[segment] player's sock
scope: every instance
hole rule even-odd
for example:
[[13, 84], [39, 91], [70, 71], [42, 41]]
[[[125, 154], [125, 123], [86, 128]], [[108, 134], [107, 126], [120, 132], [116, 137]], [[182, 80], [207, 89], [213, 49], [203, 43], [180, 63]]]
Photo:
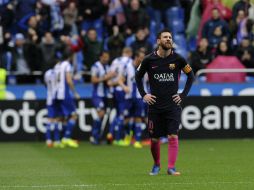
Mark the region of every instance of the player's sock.
[[129, 135], [130, 137], [131, 133], [134, 123], [133, 121], [129, 121], [127, 124], [126, 129], [125, 127], [126, 131], [126, 135]]
[[117, 118], [116, 116], [110, 125], [109, 128], [109, 133], [113, 135], [114, 133], [115, 127], [117, 123]]
[[177, 159], [178, 151], [178, 137], [169, 137], [168, 140], [168, 168], [173, 168], [175, 167], [175, 163]]
[[139, 122], [135, 124], [135, 140], [139, 142], [141, 141], [142, 131], [142, 127], [141, 129], [142, 123]]
[[71, 119], [69, 120], [68, 121], [66, 125], [64, 136], [64, 138], [71, 138], [72, 132], [76, 122], [76, 120]]
[[93, 124], [92, 133], [93, 138], [94, 136], [95, 141], [98, 141], [100, 137], [100, 132], [101, 124], [101, 120], [100, 119], [96, 119]]
[[56, 123], [54, 123], [54, 141], [59, 142], [60, 142], [60, 125], [59, 127], [60, 123], [58, 122]]
[[53, 129], [54, 125], [54, 123], [50, 122], [51, 123], [47, 123], [46, 127], [46, 131], [45, 135], [46, 141], [49, 141], [47, 142], [51, 141], [51, 129]]
[[158, 166], [160, 166], [160, 142], [158, 139], [157, 141], [151, 140], [151, 152], [154, 160], [154, 164]]
[[124, 120], [122, 116], [119, 116], [117, 120], [117, 124], [115, 128], [115, 140], [118, 141], [122, 139], [123, 137], [123, 122]]

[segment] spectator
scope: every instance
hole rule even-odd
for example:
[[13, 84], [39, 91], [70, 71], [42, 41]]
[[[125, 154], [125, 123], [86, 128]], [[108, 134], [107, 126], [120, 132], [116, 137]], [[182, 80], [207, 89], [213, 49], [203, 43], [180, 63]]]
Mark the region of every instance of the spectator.
[[70, 2], [72, 3], [69, 3], [68, 7], [64, 9], [63, 13], [64, 19], [64, 34], [68, 34], [67, 35], [71, 33], [72, 34], [76, 34], [78, 33], [76, 23], [77, 18], [78, 14], [78, 12], [75, 2]]
[[8, 3], [3, 10], [2, 15], [1, 13], [0, 21], [5, 31], [7, 31], [11, 32], [11, 30], [13, 30], [15, 19], [15, 14], [14, 5], [12, 3]]
[[198, 70], [202, 69], [205, 69], [208, 64], [212, 61], [212, 57], [211, 52], [208, 45], [208, 40], [206, 38], [202, 38], [200, 41], [198, 46], [196, 50], [192, 54], [191, 52], [190, 61], [191, 65], [194, 72], [195, 74]]
[[125, 40], [123, 34], [119, 32], [119, 28], [116, 24], [113, 28], [113, 33], [108, 39], [107, 43], [107, 47], [108, 47], [111, 59], [112, 60], [116, 58], [116, 57], [120, 57], [121, 55], [122, 49], [124, 48], [125, 44]]
[[199, 34], [199, 40], [201, 37], [201, 33], [205, 23], [210, 19], [212, 18], [212, 10], [215, 8], [217, 8], [222, 19], [226, 20], [227, 21], [231, 19], [232, 17], [232, 12], [229, 8], [225, 7], [221, 1], [222, 0], [209, 0], [205, 1], [202, 1], [203, 3], [206, 2], [203, 6], [203, 11], [201, 21], [199, 25], [199, 31], [198, 36]]
[[216, 47], [219, 42], [223, 39], [224, 40], [228, 40], [229, 36], [229, 29], [228, 25], [224, 20], [220, 18], [220, 14], [218, 9], [216, 8], [215, 7], [212, 11], [212, 18], [206, 22], [202, 31], [202, 36], [203, 38], [207, 38], [209, 43], [211, 46], [212, 47]]
[[237, 39], [238, 43], [240, 43], [244, 37], [248, 37], [250, 39], [252, 38], [252, 34], [253, 20], [252, 20], [245, 18], [245, 19], [241, 21], [238, 29], [237, 35]]
[[107, 9], [107, 7], [103, 4], [102, 0], [81, 0], [83, 1], [79, 1], [78, 6], [79, 20], [81, 23], [81, 30], [85, 32], [86, 32], [90, 29], [88, 28], [95, 28], [98, 36], [101, 40], [103, 37], [103, 22], [102, 17], [105, 13]]
[[229, 46], [228, 45], [226, 41], [221, 41], [218, 45], [217, 49], [215, 53], [215, 57], [222, 55], [223, 56], [230, 56], [232, 55], [232, 51], [231, 51]]
[[15, 13], [17, 21], [18, 21], [22, 19], [28, 15], [34, 14], [35, 12], [35, 8], [37, 0], [17, 0], [16, 10]]
[[[241, 62], [246, 68], [254, 68], [254, 49], [252, 45], [251, 47], [250, 40], [247, 37], [243, 38], [243, 39], [236, 52], [236, 54], [238, 58]], [[253, 73], [249, 74], [249, 75], [253, 76], [254, 74]]]
[[239, 26], [241, 22], [245, 20], [246, 16], [244, 11], [243, 10], [239, 10], [238, 12], [235, 20], [232, 19], [230, 23], [230, 28], [233, 41], [233, 45], [237, 45], [239, 42], [237, 40], [237, 35]]
[[151, 43], [147, 41], [147, 38], [146, 33], [143, 28], [140, 28], [136, 31], [135, 36], [135, 41], [131, 43], [131, 47], [133, 51], [134, 52], [141, 51], [146, 52], [146, 54], [152, 51], [152, 45]]
[[2, 33], [2, 37], [3, 36], [1, 40], [0, 47], [0, 67], [5, 69], [5, 70], [9, 71], [11, 70], [12, 58], [11, 54], [12, 48], [11, 34], [8, 32], [4, 33]]
[[103, 46], [102, 42], [98, 40], [97, 35], [97, 33], [95, 29], [92, 28], [88, 30], [86, 35], [85, 35], [83, 39], [84, 43], [83, 53], [84, 59], [84, 66], [86, 69], [86, 70], [90, 71], [91, 67], [99, 58], [99, 56], [102, 50], [103, 50]]
[[45, 71], [53, 67], [55, 63], [54, 64], [55, 58], [55, 54], [58, 48], [59, 48], [59, 44], [56, 43], [54, 38], [51, 32], [46, 32], [43, 38], [42, 39], [40, 46], [42, 52], [43, 62], [42, 66], [42, 70]]
[[113, 26], [117, 25], [121, 30], [121, 32], [126, 21], [124, 10], [124, 8], [121, 0], [105, 0], [107, 1], [103, 3], [107, 3], [109, 8], [108, 9], [107, 14], [105, 16], [105, 21], [107, 28], [108, 33], [111, 34], [115, 31], [111, 30], [113, 29]]
[[37, 18], [40, 22], [40, 25], [42, 32], [43, 30], [45, 34], [45, 31], [49, 31], [50, 29], [51, 20], [50, 15], [50, 7], [47, 5], [42, 3], [41, 1], [37, 1], [36, 4], [35, 10], [35, 14]]
[[49, 6], [50, 8], [50, 13], [51, 23], [51, 27], [50, 25], [51, 32], [53, 32], [55, 36], [59, 36], [61, 33], [64, 27], [64, 22], [62, 14], [60, 7], [63, 4], [65, 0], [41, 0], [41, 2]]
[[150, 20], [148, 15], [144, 9], [140, 7], [140, 3], [139, 0], [131, 0], [129, 6], [126, 10], [126, 17], [127, 21], [126, 26], [126, 34], [129, 35], [136, 33], [137, 31], [140, 27], [145, 28], [149, 28], [149, 24]]
[[248, 12], [251, 5], [250, 6], [249, 0], [241, 0], [237, 2], [236, 2], [233, 7], [232, 9], [233, 11], [233, 20], [235, 20], [238, 14], [239, 9], [240, 10], [243, 10], [245, 13], [245, 15], [248, 15]]
[[20, 33], [19, 33], [15, 35], [15, 45], [12, 50], [12, 55], [13, 59], [12, 68], [11, 70], [16, 72], [18, 74], [29, 74], [31, 73], [31, 69], [30, 66], [27, 61], [27, 57], [29, 56], [29, 52], [26, 50], [28, 50], [26, 47], [24, 35]]
[[15, 35], [15, 45], [12, 49], [11, 54], [11, 71], [14, 71], [17, 75], [18, 73], [17, 79], [18, 83], [34, 83], [37, 78], [32, 75], [31, 76], [32, 71], [40, 71], [41, 61], [39, 49], [37, 45], [33, 43], [29, 42], [26, 41], [23, 34], [19, 33]]

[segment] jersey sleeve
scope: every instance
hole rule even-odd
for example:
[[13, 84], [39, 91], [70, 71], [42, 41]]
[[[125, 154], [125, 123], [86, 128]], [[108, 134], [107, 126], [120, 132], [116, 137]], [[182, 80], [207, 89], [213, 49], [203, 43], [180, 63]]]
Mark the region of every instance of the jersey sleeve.
[[66, 65], [65, 72], [73, 72], [73, 71], [72, 67], [70, 63], [69, 63], [67, 64]]
[[94, 64], [91, 68], [91, 76], [94, 76], [92, 77], [97, 76], [98, 76], [98, 71], [96, 66]]
[[186, 74], [190, 73], [192, 70], [191, 66], [187, 63], [185, 59], [181, 57], [180, 60], [181, 66], [181, 70]]
[[187, 76], [187, 80], [185, 84], [184, 90], [183, 91], [180, 95], [182, 99], [186, 97], [188, 94], [195, 79], [194, 74], [191, 67], [186, 61], [184, 58], [180, 58], [181, 68], [181, 69]]
[[144, 91], [143, 78], [144, 76], [147, 71], [148, 67], [148, 65], [147, 58], [145, 58], [139, 65], [136, 71], [135, 78], [137, 85], [138, 90], [141, 96], [144, 97], [146, 94], [145, 89]]

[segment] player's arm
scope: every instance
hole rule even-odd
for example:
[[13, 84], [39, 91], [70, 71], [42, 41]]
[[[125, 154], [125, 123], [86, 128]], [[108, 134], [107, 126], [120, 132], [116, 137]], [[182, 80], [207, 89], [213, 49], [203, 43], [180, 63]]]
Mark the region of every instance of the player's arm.
[[187, 76], [187, 81], [186, 81], [184, 89], [181, 94], [176, 94], [172, 96], [173, 100], [176, 104], [180, 104], [182, 101], [188, 94], [195, 79], [194, 74], [191, 67], [189, 67], [191, 66], [184, 61], [186, 60], [182, 61], [184, 62], [184, 66], [183, 66], [182, 70]]
[[119, 78], [118, 83], [119, 86], [121, 86], [125, 93], [129, 93], [130, 92], [130, 88], [125, 84], [126, 78], [126, 76], [125, 78], [122, 74]]
[[188, 64], [187, 63], [183, 69], [182, 68], [183, 72], [187, 75], [187, 80], [185, 84], [184, 90], [183, 91], [180, 95], [182, 99], [186, 97], [188, 94], [195, 79], [194, 73], [190, 65]]
[[74, 84], [72, 79], [72, 75], [71, 72], [66, 72], [66, 79], [67, 83], [74, 95], [76, 99], [80, 99], [80, 95], [78, 93], [75, 89]]
[[99, 76], [93, 75], [91, 77], [91, 82], [95, 84], [98, 83], [106, 81], [114, 77], [115, 75], [115, 73], [114, 72], [110, 72], [108, 73], [102, 77], [97, 77]]
[[148, 94], [147, 93], [146, 91], [145, 93], [143, 82], [143, 78], [146, 72], [147, 72], [147, 68], [146, 59], [144, 59], [140, 64], [137, 69], [135, 76], [135, 78], [138, 90], [140, 94], [144, 100], [146, 102], [150, 105], [155, 103], [156, 101], [156, 97], [154, 95]]

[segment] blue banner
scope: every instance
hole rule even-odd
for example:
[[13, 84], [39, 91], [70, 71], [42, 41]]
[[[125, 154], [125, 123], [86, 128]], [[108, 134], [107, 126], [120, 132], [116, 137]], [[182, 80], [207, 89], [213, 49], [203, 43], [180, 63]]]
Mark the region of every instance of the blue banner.
[[[194, 84], [189, 94], [189, 96], [246, 96], [246, 95], [250, 96], [254, 96], [254, 87], [253, 83], [243, 83], [239, 84], [233, 83], [214, 84], [210, 83], [200, 83], [198, 84]], [[21, 99], [30, 100], [38, 100], [45, 99], [46, 97], [46, 89], [44, 85], [8, 85], [7, 88], [7, 99], [12, 100], [17, 100]], [[76, 88], [82, 98], [90, 98], [92, 95], [92, 85], [90, 84], [78, 84], [77, 83]], [[180, 83], [180, 91], [184, 88], [184, 83]]]

